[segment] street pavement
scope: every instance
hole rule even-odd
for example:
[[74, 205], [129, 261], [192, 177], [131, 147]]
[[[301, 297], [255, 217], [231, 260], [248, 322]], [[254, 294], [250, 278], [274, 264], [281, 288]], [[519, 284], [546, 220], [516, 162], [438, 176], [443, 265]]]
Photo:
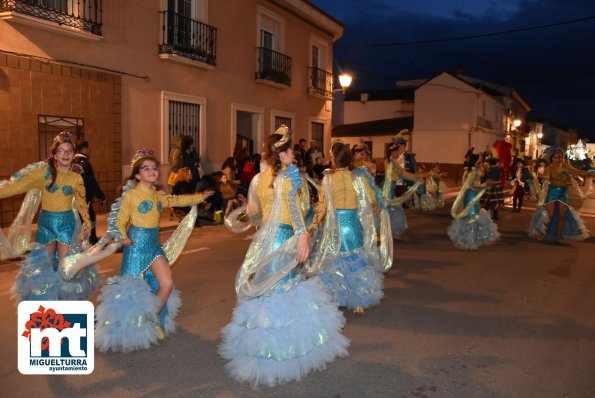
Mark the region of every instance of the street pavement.
[[[360, 316], [344, 311], [347, 321], [343, 332], [351, 341], [349, 358], [335, 360], [325, 371], [311, 373], [303, 380], [272, 388], [262, 387], [255, 391], [245, 384], [238, 384], [226, 375], [223, 362], [217, 354], [221, 328], [229, 322], [235, 302], [234, 277], [250, 242], [250, 232], [236, 236], [220, 225], [195, 228], [184, 253], [173, 268], [175, 282], [183, 297], [178, 332], [153, 348], [126, 354], [96, 352], [94, 373], [87, 376], [24, 376], [17, 371], [17, 336], [16, 305], [8, 293], [18, 268], [18, 263], [0, 263], [0, 331], [4, 337], [0, 343], [0, 397], [326, 397], [331, 398], [370, 397], [422, 398], [429, 397], [459, 398], [464, 397], [595, 398], [595, 297], [594, 236], [583, 242], [552, 244], [529, 239], [525, 233], [533, 210], [526, 209], [520, 215], [503, 208], [498, 225], [502, 239], [494, 245], [470, 252], [455, 249], [445, 233], [451, 219], [447, 208], [426, 214], [408, 210], [409, 228], [403, 239], [395, 242], [394, 266], [385, 277], [385, 296], [380, 305]], [[595, 198], [580, 202], [575, 197], [571, 201], [583, 215], [587, 226], [595, 232]], [[121, 253], [103, 261], [99, 268], [103, 278], [118, 272]], [[162, 239], [167, 238], [174, 223], [164, 216]]]

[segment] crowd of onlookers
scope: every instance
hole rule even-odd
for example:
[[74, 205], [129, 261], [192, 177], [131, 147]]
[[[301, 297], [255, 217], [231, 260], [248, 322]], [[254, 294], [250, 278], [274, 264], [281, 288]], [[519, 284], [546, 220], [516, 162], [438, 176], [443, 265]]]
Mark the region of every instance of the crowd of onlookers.
[[[254, 176], [260, 172], [261, 155], [257, 153], [250, 153], [247, 139], [241, 139], [237, 141], [233, 154], [222, 163], [220, 170], [210, 173], [204, 173], [192, 136], [181, 135], [173, 138], [169, 157], [170, 173], [174, 173], [178, 176], [191, 176], [177, 180], [172, 180], [169, 188], [173, 194], [186, 194], [208, 190], [215, 191], [199, 209], [199, 221], [219, 223], [234, 209], [244, 204], [247, 199], [248, 188]], [[322, 153], [318, 148], [316, 141], [308, 143], [305, 139], [301, 139], [294, 149], [296, 160], [307, 174], [315, 180], [321, 180], [325, 169], [329, 166]], [[188, 212], [190, 208], [175, 208], [169, 218], [181, 218]]]

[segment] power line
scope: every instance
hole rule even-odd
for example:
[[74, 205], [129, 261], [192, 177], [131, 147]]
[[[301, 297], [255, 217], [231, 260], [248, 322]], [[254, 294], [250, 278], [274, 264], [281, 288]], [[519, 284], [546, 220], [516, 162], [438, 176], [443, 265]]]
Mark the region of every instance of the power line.
[[335, 48], [375, 48], [394, 47], [410, 45], [427, 44], [444, 42], [465, 40], [502, 35], [527, 31], [538, 30], [583, 22], [595, 19], [595, 15], [586, 17], [547, 24], [514, 29], [509, 30], [472, 35], [458, 36], [447, 38], [397, 42], [381, 43], [376, 43], [344, 45], [335, 45]]

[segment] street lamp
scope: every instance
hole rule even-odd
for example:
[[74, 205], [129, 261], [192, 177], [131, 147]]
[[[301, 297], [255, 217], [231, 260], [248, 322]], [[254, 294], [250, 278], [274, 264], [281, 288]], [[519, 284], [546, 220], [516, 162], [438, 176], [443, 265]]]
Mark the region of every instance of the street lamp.
[[521, 124], [522, 123], [520, 119], [515, 119], [513, 122], [513, 126], [516, 128], [518, 128]]
[[343, 94], [350, 85], [351, 83], [353, 78], [350, 74], [346, 73], [343, 73], [339, 75], [339, 82], [342, 88]]

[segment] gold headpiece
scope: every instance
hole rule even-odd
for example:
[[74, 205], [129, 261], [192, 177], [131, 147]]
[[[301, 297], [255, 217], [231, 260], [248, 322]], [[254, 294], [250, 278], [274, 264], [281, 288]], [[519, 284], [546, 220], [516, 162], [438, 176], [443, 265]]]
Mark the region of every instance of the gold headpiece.
[[151, 157], [151, 159], [154, 155], [154, 154], [153, 150], [145, 148], [141, 148], [136, 151], [131, 161], [131, 167], [134, 167], [135, 164], [139, 159], [147, 157]]
[[394, 144], [405, 144], [407, 143], [407, 139], [405, 137], [406, 135], [410, 135], [410, 131], [408, 129], [404, 129], [400, 131], [393, 137], [392, 136], [392, 140]]
[[54, 136], [53, 142], [54, 144], [58, 143], [67, 142], [73, 142], [73, 135], [69, 132], [65, 131], [61, 131], [55, 138]]
[[286, 125], [282, 124], [273, 134], [274, 135], [279, 135], [283, 137], [273, 145], [275, 148], [279, 148], [288, 142], [291, 138], [290, 130], [289, 129]]

